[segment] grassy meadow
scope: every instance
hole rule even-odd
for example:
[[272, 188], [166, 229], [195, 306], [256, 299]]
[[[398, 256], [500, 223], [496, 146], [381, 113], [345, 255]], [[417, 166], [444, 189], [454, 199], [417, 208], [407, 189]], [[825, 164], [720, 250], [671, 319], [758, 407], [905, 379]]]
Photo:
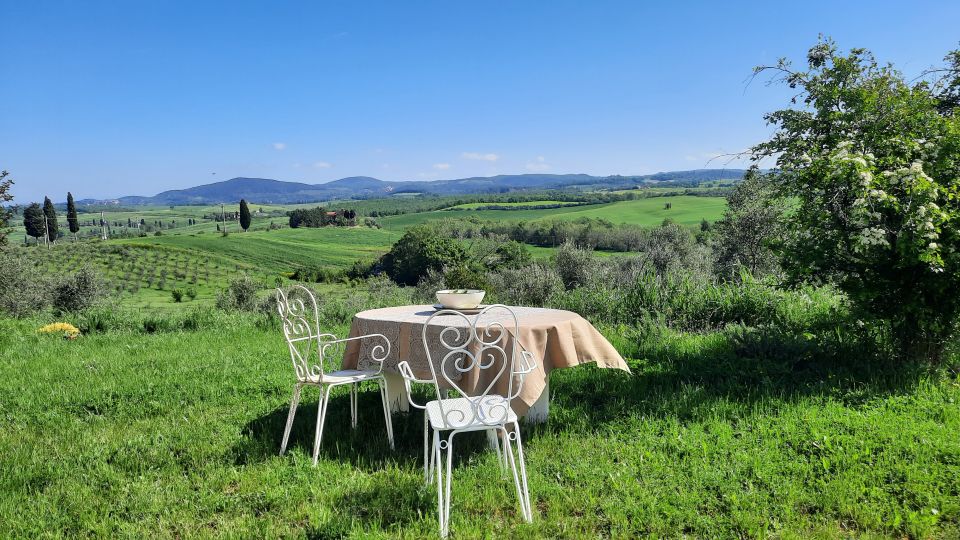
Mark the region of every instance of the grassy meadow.
[[[544, 425], [523, 427], [535, 522], [526, 525], [519, 517], [513, 489], [479, 436], [461, 438], [455, 458], [451, 531], [456, 538], [547, 538], [674, 536], [705, 538], [777, 537], [782, 538], [956, 538], [960, 533], [960, 378], [953, 374], [861, 363], [812, 362], [789, 373], [773, 358], [741, 351], [728, 333], [680, 334], [668, 331], [648, 333], [601, 327], [630, 363], [633, 374], [583, 367], [553, 372], [551, 419]], [[317, 469], [309, 463], [317, 396], [308, 390], [299, 410], [287, 456], [277, 455], [294, 375], [277, 325], [259, 317], [206, 314], [198, 330], [145, 333], [121, 331], [87, 335], [73, 341], [35, 333], [39, 321], [0, 320], [0, 473], [0, 536], [304, 537], [436, 538], [435, 487], [422, 483], [420, 413], [395, 414], [396, 451], [386, 445], [376, 391], [361, 391], [359, 429], [350, 431], [347, 394], [335, 393]]]

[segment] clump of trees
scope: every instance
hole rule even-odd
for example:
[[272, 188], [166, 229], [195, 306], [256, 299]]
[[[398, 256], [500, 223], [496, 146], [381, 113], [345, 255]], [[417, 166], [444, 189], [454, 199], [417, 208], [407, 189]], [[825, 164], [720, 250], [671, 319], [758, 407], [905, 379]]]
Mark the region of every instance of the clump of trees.
[[299, 209], [288, 212], [289, 220], [289, 224], [290, 228], [307, 227], [344, 226], [352, 226], [356, 224], [356, 211], [351, 209], [332, 211], [321, 207], [317, 207], [312, 209]]

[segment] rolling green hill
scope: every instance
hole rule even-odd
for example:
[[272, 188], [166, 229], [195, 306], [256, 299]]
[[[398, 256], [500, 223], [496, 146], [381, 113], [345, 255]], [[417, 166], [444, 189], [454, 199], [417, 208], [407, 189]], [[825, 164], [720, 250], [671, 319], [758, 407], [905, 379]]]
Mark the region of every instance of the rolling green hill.
[[[698, 225], [703, 218], [713, 222], [720, 218], [726, 206], [726, 199], [718, 197], [673, 196], [648, 198], [604, 204], [577, 206], [567, 208], [502, 210], [444, 210], [387, 217], [381, 220], [386, 228], [399, 231], [415, 225], [441, 219], [475, 218], [493, 220], [539, 220], [550, 219], [573, 220], [581, 218], [596, 218], [605, 219], [613, 223], [621, 223], [645, 226], [656, 226], [668, 218], [681, 225]], [[664, 208], [668, 202], [672, 205], [671, 209]]]
[[228, 258], [252, 265], [260, 271], [278, 274], [291, 271], [299, 267], [334, 266], [347, 266], [359, 259], [373, 258], [387, 251], [400, 234], [391, 230], [360, 227], [345, 228], [327, 227], [323, 228], [306, 228], [234, 233], [225, 237], [215, 233], [195, 234], [176, 234], [119, 240], [116, 242], [133, 245], [153, 245], [192, 250]]

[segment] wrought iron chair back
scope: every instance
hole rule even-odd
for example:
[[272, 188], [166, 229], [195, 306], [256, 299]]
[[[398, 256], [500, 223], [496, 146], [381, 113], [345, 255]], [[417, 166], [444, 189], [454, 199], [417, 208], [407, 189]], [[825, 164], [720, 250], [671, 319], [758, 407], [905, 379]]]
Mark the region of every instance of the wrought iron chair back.
[[322, 378], [324, 371], [322, 342], [325, 338], [336, 339], [332, 334], [321, 334], [319, 330], [319, 314], [316, 299], [309, 289], [299, 285], [290, 290], [289, 295], [278, 287], [276, 297], [278, 311], [280, 315], [293, 366], [298, 380], [302, 382]]
[[[502, 425], [508, 421], [511, 400], [515, 395], [513, 390], [518, 351], [519, 322], [514, 311], [505, 305], [497, 304], [486, 307], [473, 317], [454, 310], [439, 310], [428, 318], [422, 330], [423, 342], [442, 414], [448, 426], [484, 425], [491, 426]], [[441, 325], [433, 323], [439, 318], [448, 319], [458, 318], [465, 323], [465, 327], [445, 324], [438, 336], [429, 336]], [[454, 398], [465, 398], [470, 406], [464, 407], [461, 400], [458, 407], [449, 406], [451, 397], [444, 397], [444, 390], [454, 391]], [[434, 343], [440, 346], [435, 359], [433, 347]]]

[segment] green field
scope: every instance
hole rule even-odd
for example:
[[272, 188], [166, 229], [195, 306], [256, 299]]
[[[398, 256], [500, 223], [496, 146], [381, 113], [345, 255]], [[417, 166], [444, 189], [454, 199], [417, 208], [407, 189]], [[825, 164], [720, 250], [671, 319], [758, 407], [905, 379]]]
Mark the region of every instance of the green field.
[[562, 201], [540, 200], [538, 201], [510, 202], [498, 202], [494, 203], [488, 202], [480, 202], [460, 204], [449, 208], [451, 210], [471, 210], [491, 206], [497, 206], [521, 208], [533, 206], [555, 205], [560, 206], [574, 206], [580, 204], [572, 201]]
[[[603, 204], [576, 206], [568, 208], [521, 210], [435, 211], [386, 217], [381, 220], [385, 227], [397, 230], [439, 219], [462, 218], [475, 218], [489, 220], [524, 220], [528, 221], [552, 219], [573, 220], [584, 218], [600, 218], [611, 222], [655, 227], [668, 218], [681, 225], [699, 225], [702, 220], [714, 221], [720, 218], [726, 206], [726, 199], [718, 197], [681, 196], [667, 196], [647, 198]], [[671, 209], [664, 209], [667, 203], [673, 204]]]
[[191, 235], [181, 234], [118, 240], [117, 243], [133, 245], [151, 245], [192, 250], [244, 262], [262, 272], [278, 274], [291, 271], [299, 267], [332, 266], [348, 266], [357, 260], [373, 258], [389, 250], [392, 243], [401, 236], [393, 231], [360, 227], [326, 227], [322, 228], [287, 228], [271, 231], [257, 231], [242, 233], [232, 233], [226, 237], [215, 233]]

